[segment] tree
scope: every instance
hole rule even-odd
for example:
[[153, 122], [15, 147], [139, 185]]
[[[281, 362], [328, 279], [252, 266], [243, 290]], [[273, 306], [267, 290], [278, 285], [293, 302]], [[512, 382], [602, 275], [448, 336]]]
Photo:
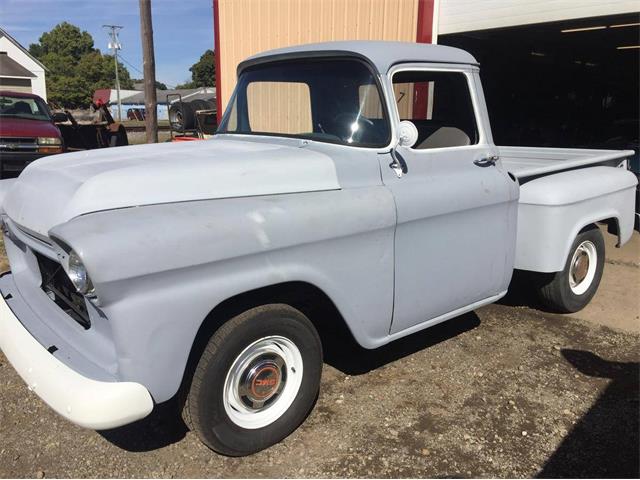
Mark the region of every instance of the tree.
[[192, 74], [192, 80], [183, 84], [177, 86], [176, 88], [187, 88], [210, 87], [215, 86], [215, 53], [209, 49], [200, 57], [199, 61], [192, 65], [189, 70]]
[[29, 50], [32, 55], [39, 57], [52, 53], [62, 56], [74, 58], [79, 58], [83, 55], [91, 52], [95, 50], [92, 36], [87, 31], [82, 31], [77, 27], [67, 22], [62, 22], [55, 27], [49, 32], [43, 33], [39, 40], [39, 43], [30, 45]]
[[189, 69], [192, 73], [192, 81], [196, 87], [208, 87], [215, 86], [215, 55], [213, 51], [209, 49], [202, 55], [197, 63], [196, 63]]
[[[90, 34], [67, 22], [63, 22], [41, 36], [38, 43], [30, 45], [29, 52], [48, 67], [47, 80], [48, 97], [53, 101], [67, 108], [87, 107], [91, 101], [94, 91], [101, 88], [115, 88], [115, 73], [113, 55], [103, 55], [98, 49], [94, 48], [94, 41]], [[126, 89], [133, 88], [133, 83], [127, 69], [119, 61], [118, 65], [121, 88]]]

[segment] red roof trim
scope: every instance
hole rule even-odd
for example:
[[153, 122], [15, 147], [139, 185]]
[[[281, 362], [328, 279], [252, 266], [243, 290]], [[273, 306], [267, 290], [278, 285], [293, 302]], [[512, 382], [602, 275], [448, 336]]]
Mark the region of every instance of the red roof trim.
[[418, 0], [417, 36], [416, 38], [416, 42], [421, 43], [432, 43], [433, 28], [434, 2], [436, 0]]
[[[434, 0], [418, 0], [418, 8], [417, 29], [416, 42], [421, 43], [432, 43], [433, 31]], [[427, 117], [428, 103], [428, 88], [426, 84], [416, 84], [414, 90], [413, 118], [418, 119], [423, 119]]]

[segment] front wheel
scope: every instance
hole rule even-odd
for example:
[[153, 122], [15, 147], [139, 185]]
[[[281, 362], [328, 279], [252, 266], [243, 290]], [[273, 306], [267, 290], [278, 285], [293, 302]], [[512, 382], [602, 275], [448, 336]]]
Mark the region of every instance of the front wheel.
[[319, 389], [322, 366], [322, 349], [319, 337], [312, 323], [299, 311], [287, 305], [273, 304], [253, 308], [229, 320], [210, 339], [196, 368], [184, 408], [187, 422], [205, 444], [217, 452], [232, 456], [248, 455], [273, 445], [286, 437], [302, 423], [313, 406]]
[[572, 313], [583, 309], [590, 301], [597, 291], [603, 272], [605, 256], [605, 249], [603, 235], [597, 227], [593, 226], [578, 234], [570, 250], [563, 270], [552, 274], [538, 274], [538, 292], [541, 302], [551, 310], [561, 313]]

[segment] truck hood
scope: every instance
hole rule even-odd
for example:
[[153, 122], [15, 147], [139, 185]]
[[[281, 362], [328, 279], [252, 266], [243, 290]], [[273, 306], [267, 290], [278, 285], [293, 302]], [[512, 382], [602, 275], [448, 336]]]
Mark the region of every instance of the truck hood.
[[83, 214], [121, 208], [165, 203], [340, 189], [333, 160], [326, 155], [303, 148], [236, 140], [214, 139], [207, 141], [184, 142], [122, 147], [63, 154], [39, 159], [27, 167], [16, 181], [8, 188], [1, 207], [16, 223], [45, 236], [50, 228]]
[[29, 119], [20, 118], [7, 116], [3, 116], [0, 122], [0, 137], [28, 137], [32, 138], [39, 137], [52, 137], [61, 138], [61, 133], [56, 125], [49, 121]]

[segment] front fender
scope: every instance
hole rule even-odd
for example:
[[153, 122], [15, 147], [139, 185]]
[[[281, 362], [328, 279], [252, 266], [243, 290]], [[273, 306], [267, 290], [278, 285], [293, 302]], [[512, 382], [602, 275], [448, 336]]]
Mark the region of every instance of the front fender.
[[393, 235], [395, 224], [395, 208], [392, 196], [385, 187], [377, 187], [286, 195], [216, 200], [125, 209], [86, 215], [51, 230], [51, 235], [71, 245], [82, 258], [95, 285], [100, 308], [108, 320], [117, 354], [119, 378], [144, 384], [157, 402], [169, 399], [178, 389], [194, 338], [203, 321], [214, 308], [228, 298], [262, 287], [292, 281], [307, 282], [325, 292], [340, 311], [357, 341], [366, 346], [374, 346], [388, 334], [393, 305]]

